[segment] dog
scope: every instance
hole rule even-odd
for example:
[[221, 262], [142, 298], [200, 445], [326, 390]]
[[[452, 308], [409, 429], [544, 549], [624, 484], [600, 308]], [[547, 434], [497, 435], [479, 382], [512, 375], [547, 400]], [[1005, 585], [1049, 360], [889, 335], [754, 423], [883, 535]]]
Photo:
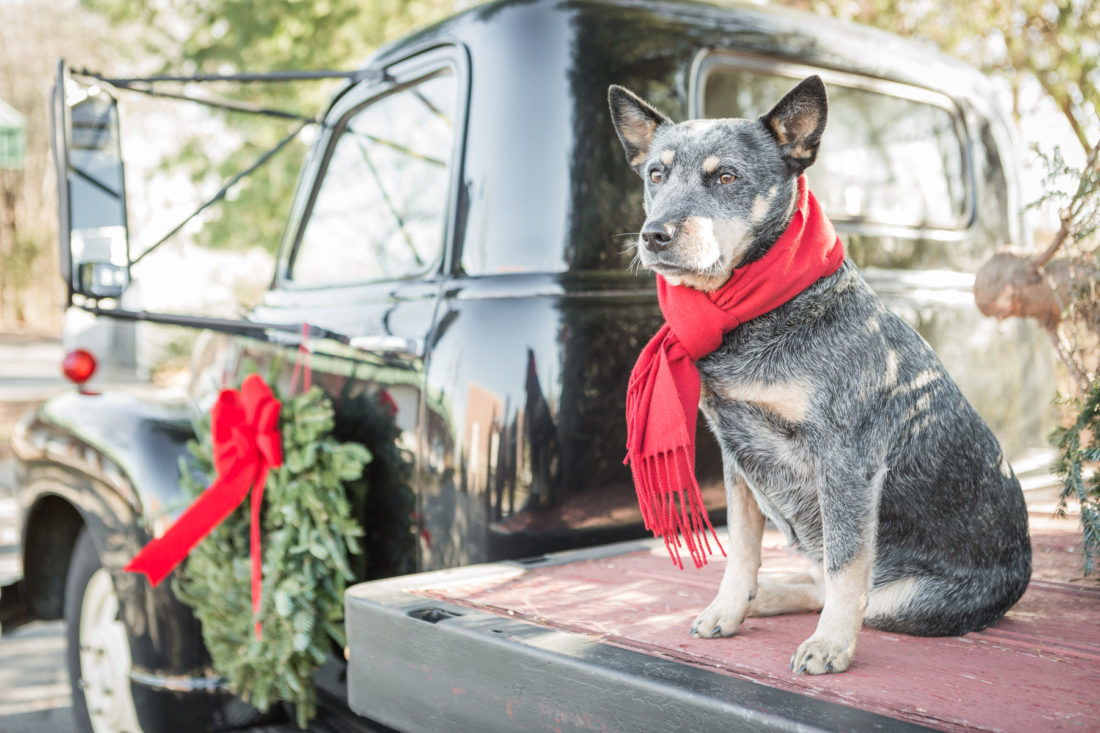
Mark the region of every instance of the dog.
[[[790, 667], [796, 674], [844, 672], [852, 663], [860, 626], [921, 636], [956, 636], [994, 624], [1021, 596], [1030, 578], [1031, 555], [1026, 509], [1020, 485], [991, 430], [962, 395], [928, 344], [904, 321], [887, 310], [847, 258], [836, 272], [820, 279], [786, 303], [727, 332], [719, 349], [695, 362], [701, 377], [701, 409], [722, 450], [729, 539], [728, 561], [716, 598], [695, 620], [689, 634], [700, 639], [735, 635], [745, 618], [820, 611], [817, 629], [794, 653]], [[613, 85], [609, 91], [611, 118], [629, 164], [643, 179], [646, 220], [636, 244], [639, 262], [672, 283], [712, 293], [729, 279], [733, 270], [763, 257], [790, 223], [795, 209], [798, 177], [816, 160], [827, 118], [827, 94], [821, 78], [813, 75], [798, 84], [759, 119], [692, 120], [676, 124], [627, 89]], [[757, 581], [765, 517], [814, 562], [813, 581], [769, 584]]]

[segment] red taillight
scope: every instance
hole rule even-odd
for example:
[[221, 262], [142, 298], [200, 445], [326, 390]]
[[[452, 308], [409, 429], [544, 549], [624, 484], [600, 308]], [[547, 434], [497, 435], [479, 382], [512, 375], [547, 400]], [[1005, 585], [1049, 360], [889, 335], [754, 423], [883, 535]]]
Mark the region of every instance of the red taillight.
[[80, 387], [90, 379], [96, 370], [97, 364], [94, 356], [85, 349], [76, 349], [68, 354], [62, 362], [62, 371], [66, 377]]

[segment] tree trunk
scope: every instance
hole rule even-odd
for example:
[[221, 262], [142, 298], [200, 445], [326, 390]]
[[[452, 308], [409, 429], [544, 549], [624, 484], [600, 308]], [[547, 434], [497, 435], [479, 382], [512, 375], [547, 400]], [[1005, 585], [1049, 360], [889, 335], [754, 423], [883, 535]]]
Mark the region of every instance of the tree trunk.
[[1093, 286], [1100, 274], [1095, 262], [1085, 258], [1055, 258], [1043, 266], [1037, 266], [1035, 256], [1010, 250], [1003, 250], [993, 255], [977, 272], [974, 287], [975, 303], [984, 315], [1002, 319], [1009, 317], [1033, 318], [1049, 329], [1057, 327], [1064, 317], [1065, 308], [1074, 301], [1084, 288]]

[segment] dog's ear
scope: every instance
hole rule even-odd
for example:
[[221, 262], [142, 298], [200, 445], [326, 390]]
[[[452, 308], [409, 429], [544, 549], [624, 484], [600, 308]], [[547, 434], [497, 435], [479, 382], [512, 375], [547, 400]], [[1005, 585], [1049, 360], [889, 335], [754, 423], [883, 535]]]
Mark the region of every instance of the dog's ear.
[[805, 79], [784, 96], [761, 120], [780, 146], [789, 167], [797, 176], [815, 161], [826, 122], [828, 105], [826, 90], [820, 76], [814, 75]]
[[645, 162], [654, 133], [659, 126], [673, 123], [669, 119], [656, 110], [630, 91], [617, 85], [612, 85], [609, 89], [608, 97], [612, 120], [616, 131], [625, 151], [629, 165], [641, 174], [641, 166]]

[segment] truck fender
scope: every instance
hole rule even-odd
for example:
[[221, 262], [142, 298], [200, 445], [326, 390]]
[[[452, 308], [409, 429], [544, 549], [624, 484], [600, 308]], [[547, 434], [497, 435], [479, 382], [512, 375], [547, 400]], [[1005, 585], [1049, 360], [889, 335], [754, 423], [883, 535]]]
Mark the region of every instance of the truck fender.
[[187, 504], [178, 485], [178, 463], [193, 435], [187, 404], [156, 401], [125, 394], [88, 395], [76, 393], [61, 394], [25, 417], [17, 426], [12, 441], [17, 458], [16, 481], [19, 503], [26, 508], [22, 529], [24, 584], [27, 606], [37, 618], [58, 618], [62, 615], [64, 588], [75, 538], [81, 526], [87, 526], [101, 563], [110, 571], [131, 642], [134, 667], [151, 680], [168, 679], [187, 689], [217, 690], [207, 676], [210, 661], [201, 638], [201, 627], [190, 611], [175, 598], [168, 581], [153, 589], [144, 576], [123, 572], [122, 568], [151, 537], [153, 527], [168, 523]]

